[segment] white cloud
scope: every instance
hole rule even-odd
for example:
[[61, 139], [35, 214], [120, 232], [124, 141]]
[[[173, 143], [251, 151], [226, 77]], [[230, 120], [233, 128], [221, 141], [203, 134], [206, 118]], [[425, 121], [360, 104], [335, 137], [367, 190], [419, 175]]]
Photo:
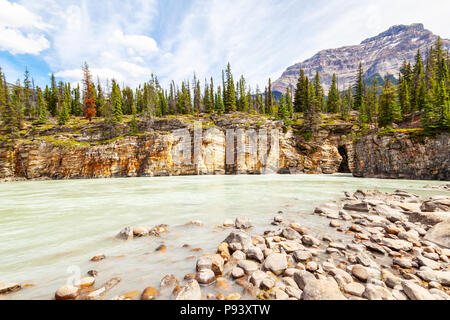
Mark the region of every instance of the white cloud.
[[[83, 62], [87, 61], [92, 68], [93, 74], [98, 73], [101, 79], [113, 77], [127, 85], [134, 86], [148, 80], [152, 72], [159, 76], [164, 85], [171, 79], [178, 81], [191, 78], [194, 72], [200, 80], [214, 76], [217, 85], [221, 80], [220, 70], [230, 61], [236, 80], [243, 73], [253, 88], [258, 85], [263, 89], [269, 76], [275, 81], [288, 66], [309, 58], [319, 50], [360, 43], [364, 39], [375, 35], [396, 24], [424, 23], [425, 27], [446, 38], [450, 38], [449, 0], [424, 1], [420, 0], [319, 0], [314, 2], [306, 0], [226, 0], [188, 0], [184, 1], [164, 0], [136, 0], [132, 1], [108, 0], [95, 1], [81, 0], [17, 0], [21, 4], [0, 0], [0, 47], [13, 53], [26, 52], [41, 55], [51, 70], [61, 77], [73, 80]], [[14, 32], [13, 41], [1, 33]], [[2, 29], [2, 24], [8, 23], [9, 29]], [[12, 14], [5, 14], [2, 8], [6, 8]]]
[[42, 51], [50, 47], [49, 41], [42, 35], [29, 33], [25, 34], [16, 29], [4, 28], [0, 27], [0, 50], [8, 51], [13, 54], [28, 54], [37, 55]]
[[14, 55], [19, 54], [28, 54], [37, 55], [42, 51], [50, 47], [50, 43], [42, 33], [42, 31], [51, 28], [48, 24], [42, 22], [41, 18], [19, 4], [9, 2], [6, 0], [0, 0], [0, 51], [7, 51]]

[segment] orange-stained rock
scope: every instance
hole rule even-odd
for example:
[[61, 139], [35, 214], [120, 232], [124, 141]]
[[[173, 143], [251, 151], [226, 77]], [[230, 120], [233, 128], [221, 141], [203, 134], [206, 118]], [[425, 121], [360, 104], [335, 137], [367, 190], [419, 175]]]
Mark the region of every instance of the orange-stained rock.
[[141, 300], [152, 300], [156, 299], [159, 295], [159, 291], [156, 289], [152, 287], [147, 287], [143, 292], [141, 296]]
[[107, 257], [103, 254], [98, 254], [100, 255], [97, 255], [91, 258], [90, 261], [96, 262], [99, 261], [103, 260]]
[[80, 289], [77, 287], [65, 285], [65, 286], [60, 287], [56, 292], [55, 295], [55, 299], [58, 300], [70, 300], [74, 299], [79, 296], [80, 292]]

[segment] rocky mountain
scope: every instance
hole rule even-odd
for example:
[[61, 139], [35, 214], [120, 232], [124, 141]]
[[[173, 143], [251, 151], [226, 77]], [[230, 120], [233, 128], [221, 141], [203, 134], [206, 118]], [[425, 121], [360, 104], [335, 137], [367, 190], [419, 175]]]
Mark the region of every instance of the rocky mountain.
[[[360, 45], [348, 46], [336, 49], [330, 49], [321, 51], [308, 60], [289, 67], [273, 85], [273, 90], [284, 93], [288, 85], [293, 91], [296, 85], [299, 75], [299, 69], [304, 69], [307, 76], [312, 78], [318, 70], [326, 93], [330, 86], [333, 73], [337, 73], [339, 84], [339, 90], [342, 90], [354, 82], [360, 61], [366, 71], [365, 78], [371, 78], [377, 76], [386, 77], [384, 76], [392, 75], [396, 77], [402, 64], [405, 59], [409, 61], [413, 62], [418, 49], [420, 49], [424, 57], [428, 49], [435, 43], [437, 36], [430, 31], [425, 29], [423, 24], [414, 24], [410, 25], [399, 25], [391, 27], [390, 29], [374, 37], [364, 40]], [[450, 49], [450, 40], [442, 39], [445, 48]]]

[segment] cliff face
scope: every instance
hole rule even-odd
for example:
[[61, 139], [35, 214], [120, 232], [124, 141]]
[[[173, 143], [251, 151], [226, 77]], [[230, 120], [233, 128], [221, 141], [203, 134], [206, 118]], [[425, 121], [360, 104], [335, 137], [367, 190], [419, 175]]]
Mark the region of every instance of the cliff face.
[[[11, 147], [0, 147], [0, 179], [61, 179], [84, 178], [135, 177], [216, 174], [306, 173], [333, 173], [338, 172], [343, 159], [339, 151], [340, 147], [351, 153], [351, 144], [341, 137], [350, 132], [352, 124], [332, 125], [322, 129], [317, 136], [308, 140], [291, 130], [284, 132], [280, 122], [275, 121], [251, 122], [247, 119], [234, 118], [216, 122], [216, 126], [201, 128], [202, 140], [197, 144], [193, 126], [174, 119], [144, 125], [150, 131], [137, 136], [121, 136], [107, 142], [92, 145], [92, 139], [104, 139], [102, 134], [91, 134], [88, 138], [86, 132], [66, 133], [59, 135], [57, 141], [42, 136], [33, 139], [19, 140]], [[227, 130], [234, 130], [235, 136], [227, 136]], [[180, 135], [179, 130], [186, 130], [187, 136]], [[87, 140], [91, 143], [82, 142]]]
[[[359, 63], [362, 62], [365, 72], [365, 77], [369, 78], [378, 74], [382, 77], [388, 75], [392, 75], [396, 77], [404, 60], [413, 62], [418, 50], [421, 50], [423, 58], [428, 50], [436, 42], [437, 36], [430, 31], [425, 29], [422, 24], [414, 24], [409, 26], [403, 25], [393, 26], [388, 30], [374, 37], [364, 40], [361, 44], [334, 49], [330, 49], [321, 51], [308, 60], [289, 67], [273, 85], [273, 90], [285, 93], [287, 87], [290, 87], [291, 91], [295, 90], [301, 68], [305, 70], [305, 74], [312, 79], [315, 75], [316, 71], [319, 71], [324, 88], [327, 93], [330, 86], [333, 73], [337, 75], [339, 82], [339, 90], [347, 89], [349, 85], [353, 83], [356, 76]], [[442, 40], [443, 44], [446, 49], [450, 48], [450, 40]]]
[[413, 137], [402, 133], [398, 133], [391, 136], [385, 136], [371, 135], [364, 137], [357, 142], [354, 147], [354, 153], [355, 157], [353, 174], [358, 177], [393, 178], [415, 179], [428, 180], [450, 180], [450, 162], [449, 133], [443, 133], [435, 137]]

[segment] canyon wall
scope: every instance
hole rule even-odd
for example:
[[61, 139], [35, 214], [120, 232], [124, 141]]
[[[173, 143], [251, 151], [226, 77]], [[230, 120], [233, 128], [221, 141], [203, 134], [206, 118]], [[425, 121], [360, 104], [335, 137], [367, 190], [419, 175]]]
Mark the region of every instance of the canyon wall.
[[442, 133], [434, 137], [397, 133], [389, 136], [370, 135], [362, 138], [354, 144], [354, 164], [353, 175], [359, 177], [389, 178], [396, 179], [444, 180], [450, 180], [450, 164], [449, 133]]
[[130, 136], [128, 124], [123, 124], [113, 133], [101, 123], [74, 128], [52, 128], [38, 134], [34, 133], [13, 143], [0, 145], [0, 180], [139, 177], [194, 175], [253, 174], [277, 173], [282, 174], [330, 174], [340, 172], [352, 173], [357, 177], [394, 178], [433, 180], [449, 180], [450, 174], [449, 133], [443, 133], [434, 137], [401, 133], [395, 133], [385, 136], [373, 134], [357, 139], [351, 136], [353, 125], [349, 123], [326, 124], [320, 126], [319, 132], [311, 137], [303, 132], [300, 125], [288, 129], [279, 121], [233, 117], [203, 120], [201, 129], [194, 126], [194, 121], [182, 121], [178, 119], [156, 119], [139, 124], [140, 134]]
[[298, 174], [329, 174], [338, 172], [343, 158], [337, 149], [348, 144], [342, 137], [342, 133], [350, 133], [351, 125], [335, 125], [320, 130], [319, 135], [308, 139], [292, 130], [285, 131], [280, 121], [249, 122], [248, 119], [231, 118], [216, 122], [214, 126], [204, 124], [200, 130], [202, 139], [197, 143], [193, 124], [186, 124], [175, 119], [154, 121], [143, 125], [146, 132], [135, 136], [126, 135], [117, 137], [111, 141], [97, 144], [93, 140], [102, 140], [104, 129], [98, 128], [89, 130], [98, 132], [87, 137], [87, 131], [74, 133], [66, 132], [50, 139], [46, 136], [17, 140], [13, 146], [0, 147], [0, 179], [6, 180], [21, 179], [56, 179], [163, 176], [233, 174], [262, 174], [267, 173]]

